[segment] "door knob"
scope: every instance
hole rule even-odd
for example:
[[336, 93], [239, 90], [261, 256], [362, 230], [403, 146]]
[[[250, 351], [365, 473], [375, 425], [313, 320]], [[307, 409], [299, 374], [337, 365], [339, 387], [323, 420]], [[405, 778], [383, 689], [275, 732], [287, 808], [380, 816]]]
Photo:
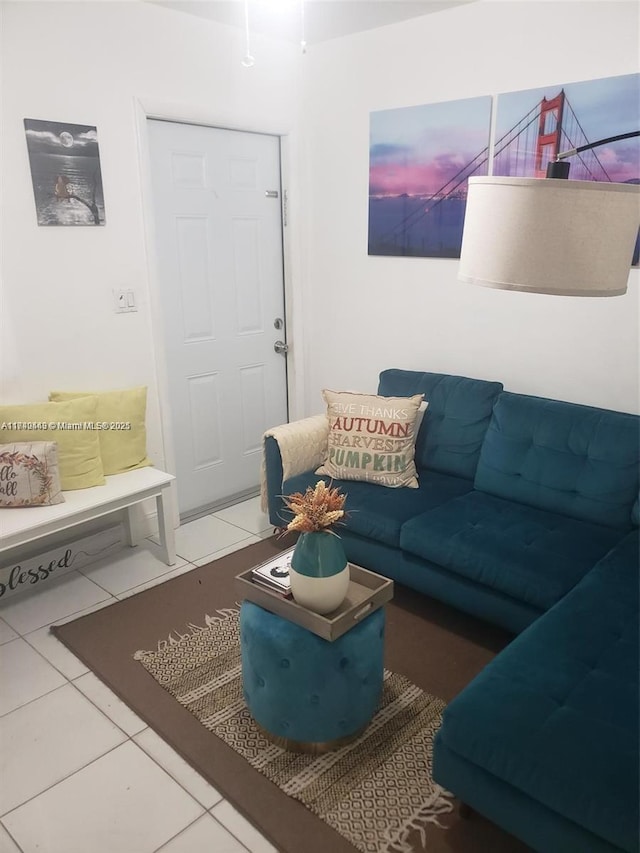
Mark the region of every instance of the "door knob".
[[288, 344], [287, 344], [280, 340], [279, 340], [274, 343], [274, 351], [279, 354], [285, 354], [288, 352], [289, 348]]

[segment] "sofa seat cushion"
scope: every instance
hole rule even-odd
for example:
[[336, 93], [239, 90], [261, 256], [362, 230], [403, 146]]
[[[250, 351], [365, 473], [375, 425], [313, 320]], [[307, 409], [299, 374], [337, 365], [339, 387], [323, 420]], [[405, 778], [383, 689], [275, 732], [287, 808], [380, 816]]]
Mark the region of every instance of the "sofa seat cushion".
[[621, 537], [621, 533], [610, 528], [595, 525], [496, 498], [481, 492], [472, 491], [406, 522], [402, 528], [400, 539], [401, 548], [458, 574], [545, 611], [568, 592]]
[[462, 757], [625, 851], [638, 850], [638, 532], [629, 534], [571, 593], [521, 634], [466, 687], [445, 710], [440, 736], [447, 747]]
[[[314, 486], [319, 478], [331, 483], [347, 495], [345, 506], [347, 516], [345, 525], [348, 530], [360, 536], [398, 548], [401, 527], [407, 520], [472, 489], [472, 481], [433, 472], [420, 472], [418, 489], [404, 488], [390, 489], [371, 483], [323, 479], [311, 471], [285, 481], [283, 486], [284, 494], [295, 492], [304, 492], [308, 485]], [[338, 535], [341, 528], [337, 527]]]

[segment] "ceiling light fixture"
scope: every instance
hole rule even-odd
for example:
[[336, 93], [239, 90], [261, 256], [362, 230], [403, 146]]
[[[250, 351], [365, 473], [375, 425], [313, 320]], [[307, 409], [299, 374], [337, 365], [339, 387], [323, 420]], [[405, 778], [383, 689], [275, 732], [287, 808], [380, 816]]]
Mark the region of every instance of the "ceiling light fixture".
[[301, 39], [300, 43], [301, 49], [302, 54], [306, 54], [307, 50], [307, 45], [305, 29], [305, 0], [300, 0], [300, 10], [301, 32]]
[[244, 0], [245, 37], [245, 55], [241, 63], [245, 68], [249, 68], [255, 65], [255, 60], [251, 53], [250, 40], [249, 13], [249, 0]]

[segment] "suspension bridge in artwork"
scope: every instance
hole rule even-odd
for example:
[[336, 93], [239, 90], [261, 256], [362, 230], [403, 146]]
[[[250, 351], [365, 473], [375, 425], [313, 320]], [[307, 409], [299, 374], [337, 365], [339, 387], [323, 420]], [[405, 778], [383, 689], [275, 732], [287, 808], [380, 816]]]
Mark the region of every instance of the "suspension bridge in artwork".
[[[428, 196], [415, 197], [406, 194], [392, 198], [370, 198], [369, 254], [444, 257], [459, 257], [468, 180], [472, 175], [486, 175], [491, 150], [488, 145], [462, 167], [444, 184]], [[590, 142], [565, 92], [561, 91], [551, 99], [544, 98], [495, 142], [493, 149], [493, 174], [514, 177], [545, 177], [547, 164], [561, 152], [577, 148]], [[571, 180], [612, 181], [594, 149], [571, 156]]]

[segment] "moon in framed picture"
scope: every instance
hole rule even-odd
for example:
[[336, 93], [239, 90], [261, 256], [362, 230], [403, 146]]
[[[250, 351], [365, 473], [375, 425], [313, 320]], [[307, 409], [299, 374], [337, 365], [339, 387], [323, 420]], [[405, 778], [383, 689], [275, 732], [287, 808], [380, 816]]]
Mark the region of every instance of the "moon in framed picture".
[[102, 226], [106, 223], [97, 129], [95, 126], [26, 118], [24, 124], [35, 201], [37, 221], [39, 226]]

